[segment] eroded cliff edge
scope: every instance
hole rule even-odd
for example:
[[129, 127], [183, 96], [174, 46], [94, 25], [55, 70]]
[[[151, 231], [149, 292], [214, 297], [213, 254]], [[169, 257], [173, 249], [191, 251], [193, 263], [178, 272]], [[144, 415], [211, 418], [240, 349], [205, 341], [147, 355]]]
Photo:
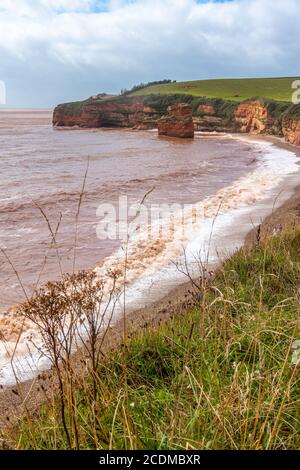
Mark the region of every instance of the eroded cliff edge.
[[189, 95], [177, 95], [159, 95], [107, 97], [100, 95], [81, 102], [69, 103], [59, 105], [55, 108], [53, 116], [53, 125], [58, 127], [62, 126], [88, 128], [110, 127], [142, 129], [153, 129], [157, 127], [158, 120], [167, 113], [168, 107], [181, 103], [189, 104], [192, 108], [194, 128], [197, 131], [212, 132], [236, 132], [275, 135], [284, 137], [286, 141], [296, 145], [300, 145], [300, 105], [293, 105], [289, 103], [272, 101], [261, 98], [255, 98], [239, 103], [217, 99], [211, 99]]

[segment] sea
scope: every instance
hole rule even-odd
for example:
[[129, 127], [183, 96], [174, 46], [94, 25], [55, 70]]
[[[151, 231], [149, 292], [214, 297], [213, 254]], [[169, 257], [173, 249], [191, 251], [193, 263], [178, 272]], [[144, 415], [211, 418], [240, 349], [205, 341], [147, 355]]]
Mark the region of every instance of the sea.
[[[195, 276], [199, 275], [199, 266], [213, 267], [241, 246], [248, 231], [291, 195], [293, 188], [299, 181], [299, 159], [293, 151], [278, 146], [268, 140], [239, 135], [196, 133], [194, 140], [159, 137], [156, 131], [139, 131], [123, 129], [104, 129], [52, 128], [52, 110], [2, 110], [0, 114], [0, 335], [0, 385], [10, 385], [15, 379], [10, 362], [10, 351], [14, 350], [21, 320], [16, 314], [14, 307], [29, 298], [48, 281], [56, 281], [65, 274], [82, 270], [94, 270], [103, 280], [110, 270], [123, 270], [126, 253], [126, 293], [124, 300], [128, 311], [149, 305], [188, 279], [184, 270]], [[14, 354], [22, 380], [34, 376], [39, 370], [47, 367], [46, 360], [28, 346], [28, 336], [25, 331]], [[121, 314], [122, 306], [115, 313], [115, 320]]]

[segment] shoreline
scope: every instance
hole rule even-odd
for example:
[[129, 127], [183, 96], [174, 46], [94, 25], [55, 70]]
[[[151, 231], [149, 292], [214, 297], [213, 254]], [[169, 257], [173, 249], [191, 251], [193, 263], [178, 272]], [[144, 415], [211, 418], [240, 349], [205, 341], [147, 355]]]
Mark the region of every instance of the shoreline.
[[[47, 370], [36, 377], [14, 386], [4, 387], [0, 390], [1, 396], [0, 409], [1, 417], [0, 421], [3, 428], [7, 425], [14, 423], [26, 409], [35, 410], [48, 398], [55, 392], [55, 381], [51, 370]], [[128, 312], [127, 317], [129, 336], [140, 330], [167, 320], [173, 315], [183, 313], [191, 306], [189, 291], [192, 287], [188, 281], [177, 286], [161, 298], [142, 308], [138, 308]], [[290, 197], [279, 207], [274, 210], [266, 217], [262, 223], [262, 237], [272, 234], [278, 225], [289, 226], [300, 222], [300, 186], [297, 186]], [[117, 349], [122, 341], [122, 319], [118, 319], [110, 329], [104, 344], [104, 351]], [[259, 140], [271, 142], [278, 147], [291, 151], [300, 157], [300, 148], [285, 142], [281, 138], [255, 135], [236, 134], [232, 136], [241, 136], [250, 140]], [[83, 362], [84, 356], [80, 350], [74, 353], [74, 361], [80, 371], [84, 367]], [[250, 246], [255, 239], [256, 228], [253, 228], [246, 234], [243, 245]]]

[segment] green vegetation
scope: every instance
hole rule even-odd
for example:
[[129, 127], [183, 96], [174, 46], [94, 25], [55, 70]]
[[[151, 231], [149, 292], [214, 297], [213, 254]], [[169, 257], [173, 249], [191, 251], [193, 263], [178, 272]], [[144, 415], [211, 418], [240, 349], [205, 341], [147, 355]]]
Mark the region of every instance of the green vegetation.
[[195, 96], [204, 96], [208, 98], [220, 98], [227, 100], [240, 102], [255, 96], [262, 96], [269, 99], [280, 101], [291, 102], [292, 93], [293, 93], [292, 85], [293, 81], [300, 78], [264, 78], [242, 79], [228, 79], [202, 80], [183, 82], [178, 82], [151, 86], [142, 89], [131, 94], [131, 96], [151, 94], [187, 94]]
[[168, 106], [178, 103], [187, 103], [191, 105], [195, 116], [205, 114], [198, 112], [199, 105], [210, 105], [214, 107], [215, 115], [216, 117], [220, 117], [224, 119], [228, 124], [231, 121], [233, 113], [236, 107], [237, 106], [235, 102], [227, 101], [220, 99], [214, 99], [203, 97], [196, 97], [192, 95], [184, 94], [160, 95], [151, 95], [153, 94], [144, 96], [144, 104], [155, 109], [158, 113], [162, 115], [167, 113]]
[[[292, 84], [297, 78], [290, 78], [231, 79], [209, 80], [203, 80], [187, 82], [178, 82], [166, 80], [159, 82], [153, 82], [149, 84], [141, 84], [134, 87], [134, 91], [125, 91], [119, 96], [100, 94], [81, 102], [67, 103], [63, 106], [65, 115], [78, 115], [84, 107], [91, 104], [96, 105], [101, 112], [101, 105], [111, 101], [125, 105], [129, 105], [136, 101], [142, 100], [145, 106], [153, 107], [160, 116], [166, 114], [168, 106], [180, 102], [188, 103], [193, 107], [193, 116], [201, 116], [206, 114], [198, 110], [199, 105], [210, 105], [214, 107], [216, 117], [222, 118], [223, 122], [220, 126], [232, 126], [233, 113], [240, 102], [258, 100], [267, 108], [269, 117], [275, 121], [267, 132], [275, 135], [282, 136], [282, 125], [284, 120], [300, 120], [300, 105], [290, 104], [293, 92]], [[219, 127], [215, 122], [212, 127]], [[207, 123], [207, 128], [211, 124]]]
[[65, 103], [58, 106], [63, 106], [65, 115], [69, 115], [71, 116], [80, 113], [86, 103], [86, 101], [77, 101], [79, 102], [75, 102]]
[[147, 87], [152, 86], [165, 84], [172, 83], [172, 80], [168, 79], [164, 79], [164, 80], [153, 81], [145, 83], [141, 83], [132, 87], [130, 90], [125, 89], [121, 89], [121, 95], [126, 95], [133, 92], [139, 91]]
[[[72, 396], [72, 406], [66, 407], [65, 414], [73, 447], [85, 449], [298, 449], [300, 444], [299, 369], [300, 352], [299, 347], [300, 332], [299, 317], [300, 257], [300, 229], [299, 227], [262, 242], [258, 233], [256, 246], [250, 250], [242, 249], [225, 262], [218, 272], [212, 284], [202, 289], [203, 299], [200, 304], [191, 299], [190, 306], [181, 309], [164, 322], [137, 332], [135, 337], [128, 339], [115, 351], [103, 356], [97, 368], [97, 389], [95, 394], [95, 377], [84, 376], [76, 380], [68, 397]], [[35, 416], [27, 414], [7, 440], [11, 446], [20, 449], [66, 449], [68, 445], [62, 423], [59, 397], [50, 403], [46, 403]]]
[[[160, 115], [166, 114], [168, 106], [178, 103], [189, 103], [192, 107], [194, 116], [201, 116], [207, 114], [198, 110], [199, 105], [213, 105], [215, 117], [220, 117], [223, 121], [219, 126], [231, 126], [233, 123], [233, 114], [239, 103], [235, 101], [226, 100], [219, 98], [210, 98], [188, 94], [174, 94], [151, 94], [140, 96], [129, 94], [116, 97], [110, 97], [101, 98], [101, 96], [95, 99], [90, 98], [84, 101], [69, 103], [62, 105], [65, 115], [74, 116], [79, 115], [85, 106], [92, 104], [98, 106], [94, 112], [101, 111], [101, 106], [108, 102], [115, 102], [118, 104], [129, 105], [136, 101], [143, 100], [144, 105], [152, 108]], [[292, 105], [287, 102], [282, 102], [258, 96], [244, 101], [246, 102], [256, 100], [261, 102], [267, 108], [269, 117], [275, 121], [268, 132], [277, 135], [282, 136], [282, 124], [285, 119], [300, 120], [300, 105]], [[211, 127], [217, 127], [218, 123], [211, 123]], [[210, 123], [208, 121], [205, 126], [209, 127]]]
[[156, 110], [160, 115], [166, 114], [168, 106], [178, 103], [187, 103], [193, 106], [194, 109], [197, 105], [198, 101], [194, 96], [186, 94], [169, 94], [163, 95], [155, 94], [151, 94], [144, 97], [144, 102], [145, 106], [148, 106]]
[[299, 120], [300, 120], [300, 104], [296, 105], [293, 105], [287, 109], [283, 116], [284, 119]]

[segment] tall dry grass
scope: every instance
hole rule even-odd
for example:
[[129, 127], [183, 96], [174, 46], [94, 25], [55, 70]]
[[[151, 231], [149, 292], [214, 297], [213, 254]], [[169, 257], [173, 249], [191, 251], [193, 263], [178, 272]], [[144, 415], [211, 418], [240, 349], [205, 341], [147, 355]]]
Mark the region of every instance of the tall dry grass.
[[[6, 439], [14, 448], [63, 449], [71, 448], [88, 449], [299, 449], [299, 372], [300, 352], [297, 342], [300, 338], [299, 318], [300, 254], [300, 229], [296, 228], [265, 241], [260, 239], [251, 250], [242, 249], [223, 264], [210, 284], [201, 284], [202, 301], [187, 308], [181, 308], [167, 321], [162, 320], [154, 327], [149, 326], [127, 339], [126, 347], [101, 356], [96, 369], [92, 358], [88, 368], [70, 381], [69, 358], [70, 344], [59, 351], [65, 355], [63, 385], [64, 414], [61, 409], [61, 395], [57, 395], [51, 403], [46, 403], [33, 417], [26, 413], [20, 423]], [[77, 311], [87, 308], [74, 296], [71, 308]], [[48, 308], [53, 308], [53, 303], [44, 300], [44, 295], [38, 299]], [[60, 330], [61, 320], [56, 320], [50, 331]]]

